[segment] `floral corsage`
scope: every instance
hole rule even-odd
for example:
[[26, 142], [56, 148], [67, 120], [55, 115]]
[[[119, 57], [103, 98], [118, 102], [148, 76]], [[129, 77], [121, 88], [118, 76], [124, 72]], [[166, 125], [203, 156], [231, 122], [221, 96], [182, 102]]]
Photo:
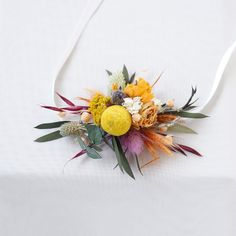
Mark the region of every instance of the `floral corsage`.
[[[197, 99], [192, 100], [197, 91], [196, 87], [192, 89], [191, 95], [185, 105], [179, 108], [175, 107], [173, 100], [163, 102], [153, 94], [153, 86], [156, 84], [160, 77], [151, 85], [145, 79], [136, 77], [134, 72], [130, 77], [126, 67], [124, 66], [122, 71], [115, 73], [108, 72], [109, 85], [107, 96], [99, 92], [93, 92], [90, 98], [77, 97], [85, 105], [78, 105], [57, 93], [66, 105], [65, 107], [42, 106], [44, 108], [58, 112], [61, 117], [64, 117], [63, 121], [41, 124], [35, 127], [38, 129], [58, 129], [35, 140], [37, 142], [46, 142], [68, 136], [76, 137], [81, 149], [71, 160], [86, 154], [86, 156], [94, 159], [98, 159], [102, 158], [101, 152], [103, 147], [107, 146], [113, 150], [117, 161], [117, 165], [122, 172], [126, 172], [130, 177], [135, 178], [130, 165], [131, 159], [134, 159], [141, 174], [142, 174], [142, 168], [156, 160], [158, 160], [161, 152], [171, 155], [176, 152], [180, 153], [186, 156], [188, 152], [196, 155], [201, 156], [199, 152], [188, 146], [177, 143], [171, 132], [176, 132], [195, 133], [193, 130], [183, 124], [183, 119], [188, 118], [205, 118], [206, 116], [201, 113], [193, 113], [188, 111], [196, 108], [195, 103]], [[151, 154], [145, 156], [146, 162], [140, 164], [139, 156], [145, 149]], [[70, 118], [65, 120], [66, 116]]]

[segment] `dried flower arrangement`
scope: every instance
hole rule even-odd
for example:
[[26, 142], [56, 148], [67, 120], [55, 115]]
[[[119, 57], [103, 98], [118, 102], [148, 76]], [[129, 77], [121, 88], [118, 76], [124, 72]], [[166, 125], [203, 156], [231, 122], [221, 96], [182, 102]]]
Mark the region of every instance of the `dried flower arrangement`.
[[[192, 100], [197, 91], [196, 87], [192, 89], [191, 95], [185, 105], [180, 108], [175, 108], [173, 100], [169, 100], [164, 103], [156, 97], [153, 92], [153, 88], [161, 76], [151, 85], [144, 78], [136, 78], [135, 73], [130, 76], [125, 65], [122, 71], [115, 73], [108, 71], [109, 81], [108, 94], [107, 96], [99, 92], [94, 92], [90, 98], [85, 98], [79, 97], [78, 99], [87, 103], [86, 105], [78, 105], [59, 94], [56, 94], [68, 105], [64, 107], [41, 106], [44, 108], [58, 112], [62, 118], [69, 115], [78, 116], [78, 121], [65, 120], [57, 122], [40, 124], [34, 128], [40, 129], [48, 129], [57, 128], [58, 130], [43, 136], [35, 140], [37, 142], [46, 142], [68, 136], [75, 136], [81, 149], [71, 160], [79, 157], [86, 153], [89, 158], [98, 159], [102, 158], [100, 153], [104, 144], [111, 148], [115, 153], [117, 164], [122, 172], [126, 172], [130, 177], [135, 178], [129, 162], [129, 158], [135, 158], [138, 169], [142, 175], [141, 169], [154, 161], [159, 159], [159, 152], [161, 151], [169, 155], [178, 152], [186, 156], [186, 151], [201, 157], [201, 154], [191, 147], [177, 143], [171, 132], [175, 132], [196, 133], [191, 129], [181, 123], [182, 118], [203, 118], [208, 117], [201, 113], [188, 112], [196, 107], [194, 103], [198, 100]], [[150, 153], [151, 160], [140, 166], [139, 160], [139, 156], [145, 149]]]

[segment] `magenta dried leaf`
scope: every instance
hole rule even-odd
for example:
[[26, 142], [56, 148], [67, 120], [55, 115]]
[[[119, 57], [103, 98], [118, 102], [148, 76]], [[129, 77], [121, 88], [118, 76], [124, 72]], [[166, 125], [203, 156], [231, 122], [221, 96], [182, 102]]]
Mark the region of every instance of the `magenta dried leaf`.
[[75, 156], [70, 159], [71, 160], [72, 160], [86, 153], [86, 150], [81, 150], [80, 152], [75, 155]]
[[70, 106], [75, 106], [75, 104], [68, 99], [61, 95], [57, 92], [56, 94], [67, 104]]
[[88, 109], [88, 106], [75, 106], [73, 107], [67, 107], [61, 108], [61, 109], [69, 111], [77, 111], [85, 109]]
[[[65, 163], [64, 168], [65, 168], [68, 163], [74, 159], [80, 156], [81, 156], [86, 153], [86, 150], [81, 150], [80, 152], [75, 155], [75, 156], [70, 159]], [[63, 170], [64, 172], [64, 169]]]
[[185, 151], [189, 152], [195, 155], [202, 157], [202, 156], [199, 152], [192, 148], [188, 146], [184, 145], [178, 144], [179, 147]]
[[176, 146], [175, 146], [172, 148], [176, 151], [177, 151], [185, 156], [187, 156], [187, 155], [180, 147]]
[[63, 109], [51, 106], [40, 106], [43, 108], [55, 111], [62, 112], [63, 112]]

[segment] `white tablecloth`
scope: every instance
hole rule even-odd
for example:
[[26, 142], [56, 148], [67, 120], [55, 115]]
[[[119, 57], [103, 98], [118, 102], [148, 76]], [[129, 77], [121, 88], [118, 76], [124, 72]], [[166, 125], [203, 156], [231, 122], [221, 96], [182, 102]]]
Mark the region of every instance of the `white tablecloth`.
[[[135, 169], [136, 182], [112, 168], [116, 163], [114, 155], [106, 149], [103, 160], [92, 160], [85, 157], [69, 162], [63, 174], [63, 167], [66, 161], [80, 149], [74, 140], [65, 139], [43, 144], [34, 143], [33, 140], [46, 132], [32, 129], [39, 123], [55, 121], [59, 118], [52, 112], [40, 109], [39, 104], [53, 105], [51, 90], [54, 70], [68, 42], [85, 4], [85, 0], [56, 1], [0, 0], [0, 43], [0, 94], [1, 114], [0, 137], [0, 236], [45, 236], [49, 235], [66, 236], [74, 235], [93, 236], [117, 235], [210, 236], [236, 236], [236, 166], [234, 142], [235, 128], [236, 53], [226, 71], [219, 93], [208, 112], [211, 117], [204, 120], [191, 122], [191, 126], [198, 131], [199, 135], [184, 135], [181, 141], [194, 147], [204, 154], [203, 158], [177, 156], [169, 158], [163, 156], [160, 161], [145, 169], [143, 178]], [[165, 74], [156, 88], [156, 93], [162, 98], [176, 98], [176, 104], [180, 105], [189, 97], [191, 85], [197, 85], [200, 105], [207, 97], [212, 85], [218, 64], [226, 49], [236, 39], [235, 16], [236, 3], [232, 0], [168, 1], [155, 0], [137, 1], [133, 0], [125, 1], [106, 0], [89, 25], [61, 78], [60, 92], [70, 98], [86, 94], [83, 88], [94, 88], [106, 91], [107, 78], [104, 70], [109, 69], [113, 71], [120, 69], [124, 63], [133, 71], [138, 71], [152, 81], [164, 68]]]

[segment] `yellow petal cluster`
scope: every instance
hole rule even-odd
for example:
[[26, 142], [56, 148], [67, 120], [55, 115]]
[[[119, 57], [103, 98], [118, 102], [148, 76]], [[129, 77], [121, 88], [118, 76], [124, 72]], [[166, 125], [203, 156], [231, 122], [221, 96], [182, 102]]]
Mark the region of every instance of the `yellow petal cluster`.
[[141, 97], [142, 102], [145, 103], [150, 102], [153, 97], [154, 99], [154, 96], [152, 92], [152, 88], [148, 82], [142, 78], [139, 78], [136, 84], [129, 84], [125, 87], [124, 92], [126, 94], [130, 97]]
[[91, 113], [95, 124], [100, 126], [101, 121], [101, 117], [103, 113], [106, 109], [110, 101], [110, 97], [103, 96], [102, 94], [96, 94], [91, 100], [89, 104], [89, 109], [88, 109]]

